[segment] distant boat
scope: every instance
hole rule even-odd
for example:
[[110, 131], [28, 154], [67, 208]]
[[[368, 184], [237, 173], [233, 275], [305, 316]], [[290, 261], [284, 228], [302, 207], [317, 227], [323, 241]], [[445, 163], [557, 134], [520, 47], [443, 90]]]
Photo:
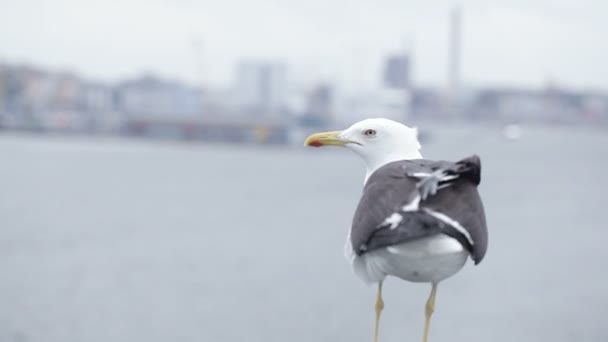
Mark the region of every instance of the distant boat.
[[520, 140], [523, 134], [523, 130], [519, 125], [515, 124], [509, 124], [505, 126], [504, 125], [502, 132], [503, 136], [506, 140], [515, 141]]

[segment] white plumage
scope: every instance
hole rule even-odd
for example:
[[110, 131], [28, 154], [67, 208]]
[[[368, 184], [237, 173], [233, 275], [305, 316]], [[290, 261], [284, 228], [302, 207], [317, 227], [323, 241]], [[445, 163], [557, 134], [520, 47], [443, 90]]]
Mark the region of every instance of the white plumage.
[[356, 275], [368, 284], [380, 283], [387, 275], [392, 275], [407, 281], [437, 283], [453, 275], [461, 269], [465, 264], [469, 254], [458, 241], [444, 234], [438, 235], [396, 245], [382, 248], [351, 258], [353, 269]]

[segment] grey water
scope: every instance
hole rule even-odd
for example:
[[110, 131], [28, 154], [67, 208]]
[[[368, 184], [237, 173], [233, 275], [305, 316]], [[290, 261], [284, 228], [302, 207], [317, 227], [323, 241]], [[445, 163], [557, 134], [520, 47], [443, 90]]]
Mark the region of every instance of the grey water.
[[[0, 341], [30, 342], [301, 341], [372, 341], [374, 289], [363, 284], [353, 275], [342, 254], [345, 237], [360, 193], [364, 174], [362, 163], [347, 151], [334, 148], [312, 150], [301, 147], [252, 147], [145, 141], [109, 138], [87, 138], [5, 134], [0, 136]], [[440, 284], [429, 341], [553, 341], [608, 341], [608, 237], [606, 195], [608, 188], [608, 133], [597, 129], [576, 127], [525, 127], [521, 140], [505, 141], [498, 126], [426, 127], [433, 134], [422, 150], [426, 158], [455, 159], [477, 152], [483, 161], [481, 190], [490, 231], [490, 244], [487, 256], [478, 267], [469, 263], [460, 273]], [[422, 333], [424, 305], [430, 286], [391, 279], [385, 285], [385, 303], [380, 336], [382, 342], [420, 341]]]

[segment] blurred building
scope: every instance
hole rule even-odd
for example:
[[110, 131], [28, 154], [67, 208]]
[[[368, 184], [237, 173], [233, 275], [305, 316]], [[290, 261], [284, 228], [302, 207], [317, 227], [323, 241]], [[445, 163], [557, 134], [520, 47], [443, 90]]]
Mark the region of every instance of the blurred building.
[[110, 85], [97, 82], [84, 82], [81, 87], [81, 93], [79, 103], [79, 110], [85, 118], [86, 125], [88, 130], [103, 132], [114, 132], [119, 130], [124, 118], [119, 110], [116, 100], [116, 92], [114, 87]]
[[410, 112], [410, 106], [411, 100], [409, 91], [402, 89], [394, 89], [383, 87], [380, 88], [369, 89], [350, 94], [342, 99], [337, 107], [337, 114], [341, 120], [352, 123], [352, 122], [371, 117], [385, 117], [396, 121], [403, 122], [408, 119]]
[[608, 95], [600, 94], [576, 92], [550, 86], [543, 89], [536, 90], [532, 89], [513, 89], [505, 88], [483, 89], [478, 92], [472, 102], [467, 106], [469, 115], [479, 119], [525, 122], [580, 123], [590, 120], [597, 122], [608, 122]]
[[234, 90], [235, 94], [235, 98], [242, 111], [258, 116], [275, 116], [280, 114], [284, 109], [287, 99], [287, 69], [285, 65], [280, 63], [246, 61], [239, 64], [237, 68]]
[[376, 88], [364, 90], [355, 94], [351, 94], [340, 106], [341, 115], [344, 119], [357, 120], [369, 117], [384, 117], [403, 122], [408, 119], [411, 113], [411, 93], [412, 89], [410, 63], [411, 65], [410, 55], [403, 53], [389, 55], [386, 58], [379, 78], [381, 86]]
[[152, 76], [148, 75], [140, 78], [126, 81], [118, 85], [116, 90], [117, 94], [117, 105], [120, 110], [128, 116], [165, 116], [169, 117], [178, 116], [196, 116], [201, 114], [203, 102], [201, 90], [187, 86], [178, 82], [165, 80]]
[[445, 93], [439, 89], [430, 87], [417, 87], [412, 89], [411, 110], [411, 115], [417, 119], [442, 118], [446, 116], [445, 103]]
[[3, 94], [1, 94], [3, 107], [0, 111], [2, 118], [3, 125], [16, 128], [53, 129], [71, 129], [82, 121], [79, 114], [78, 108], [81, 86], [81, 81], [76, 75], [68, 73], [53, 73], [26, 66], [4, 66], [0, 74], [0, 82]]
[[410, 57], [406, 54], [396, 54], [387, 57], [385, 61], [383, 75], [383, 85], [388, 88], [399, 89], [411, 89], [410, 78]]
[[306, 126], [322, 126], [328, 124], [333, 120], [335, 108], [335, 92], [333, 87], [329, 84], [317, 84], [308, 92], [306, 100], [305, 112], [301, 119], [301, 123]]
[[597, 92], [590, 92], [582, 95], [581, 100], [580, 98], [582, 109], [581, 116], [582, 118], [591, 122], [608, 122], [608, 95], [603, 93]]
[[400, 121], [406, 120], [412, 115], [416, 119], [461, 119], [512, 122], [530, 122], [608, 124], [608, 92], [595, 90], [591, 91], [573, 90], [552, 84], [540, 89], [516, 88], [484, 88], [459, 90], [459, 107], [462, 115], [454, 116], [445, 102], [445, 88], [413, 87], [410, 76], [410, 58], [403, 53], [386, 57], [380, 78], [380, 87], [344, 94], [331, 84], [321, 83], [296, 89], [288, 87], [286, 67], [279, 63], [246, 62], [239, 65], [234, 86], [230, 89], [198, 88], [181, 82], [146, 76], [114, 84], [108, 84], [84, 79], [73, 73], [51, 71], [28, 66], [0, 64], [0, 128], [86, 133], [133, 134], [145, 136], [251, 143], [285, 143], [295, 130], [298, 137], [314, 127], [328, 126], [336, 122], [350, 123], [364, 118], [381, 116]]

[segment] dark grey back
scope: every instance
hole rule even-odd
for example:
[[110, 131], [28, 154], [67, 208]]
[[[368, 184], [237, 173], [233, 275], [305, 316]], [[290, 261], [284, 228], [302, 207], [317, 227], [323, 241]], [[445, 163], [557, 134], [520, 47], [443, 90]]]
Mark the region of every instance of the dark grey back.
[[[484, 209], [477, 187], [480, 181], [481, 167], [479, 157], [474, 156], [455, 162], [424, 160], [406, 160], [390, 163], [380, 168], [371, 175], [367, 182], [353, 219], [351, 230], [351, 242], [355, 253], [359, 255], [375, 249], [413, 240], [441, 233], [454, 237], [466, 248], [470, 251], [472, 258], [476, 264], [482, 260], [487, 250], [488, 238]], [[419, 211], [403, 212], [401, 208], [419, 195], [417, 185], [420, 179], [410, 175], [417, 173], [431, 173], [439, 170], [449, 175], [459, 175], [456, 179], [452, 180], [436, 193], [421, 201]], [[421, 208], [427, 208], [445, 215], [456, 221], [467, 230], [473, 242], [472, 245], [463, 234], [453, 227], [424, 212]], [[397, 227], [392, 228], [381, 225], [392, 213], [399, 213], [403, 219]]]

